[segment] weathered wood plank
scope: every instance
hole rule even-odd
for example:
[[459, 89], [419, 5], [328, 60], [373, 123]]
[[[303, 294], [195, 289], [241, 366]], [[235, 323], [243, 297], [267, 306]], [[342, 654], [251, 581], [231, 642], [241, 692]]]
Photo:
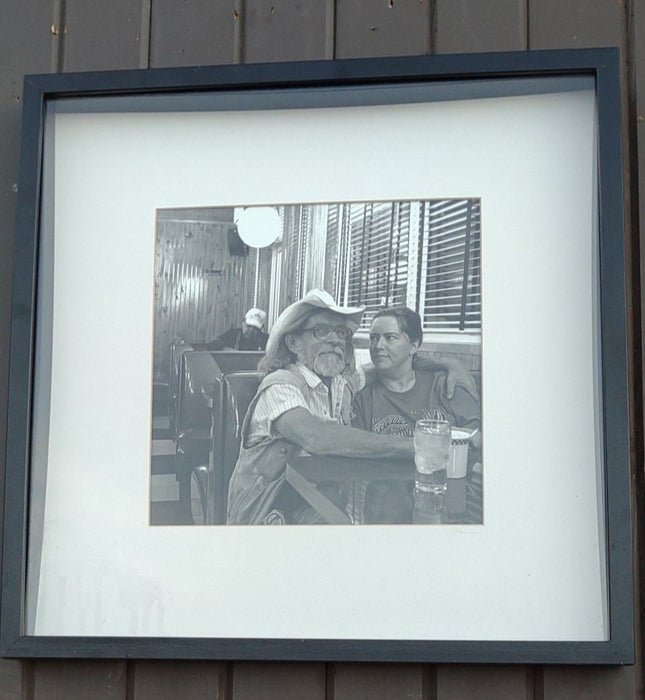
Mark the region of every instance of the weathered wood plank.
[[48, 660], [34, 662], [33, 700], [77, 700], [126, 699], [126, 661], [80, 661]]
[[[47, 73], [56, 63], [56, 49], [60, 38], [51, 30], [56, 20], [56, 0], [42, 0], [38, 3], [21, 0], [3, 0], [0, 6], [0, 135], [0, 219], [3, 223], [0, 239], [0, 397], [0, 454], [5, 455], [9, 342], [14, 222], [18, 188], [20, 129], [23, 75], [30, 73]], [[27, 692], [31, 675], [29, 666], [16, 661], [4, 661], [0, 662], [0, 700], [17, 700]], [[0, 505], [4, 499], [4, 458], [0, 462]], [[2, 521], [0, 517], [0, 538], [2, 533]]]
[[533, 49], [560, 48], [586, 48], [615, 45], [624, 47], [626, 40], [625, 17], [625, 3], [614, 0], [530, 0], [529, 5], [529, 37], [528, 48]]
[[362, 698], [373, 700], [398, 700], [402, 698], [409, 700], [422, 700], [427, 697], [424, 693], [424, 666], [420, 664], [337, 664], [330, 668], [329, 682], [334, 684], [332, 696], [335, 700], [355, 700]]
[[233, 45], [235, 18], [233, 2], [213, 2], [209, 0], [165, 0], [161, 2], [153, 2], [151, 9], [150, 50], [150, 67], [224, 64], [233, 62], [234, 57]]
[[[54, 15], [54, 0], [37, 3], [26, 3], [21, 0], [4, 0], [0, 5], [0, 106], [0, 220], [4, 221], [0, 238], [0, 392], [4, 398], [0, 402], [0, 443], [4, 455], [6, 412], [7, 363], [9, 347], [9, 315], [13, 231], [18, 188], [18, 170], [23, 80], [24, 74], [49, 72], [58, 37], [52, 34], [52, 22]], [[4, 480], [0, 478], [0, 496], [4, 487]]]
[[[630, 70], [629, 77], [633, 78], [634, 98], [634, 108], [635, 112], [632, 116], [637, 119], [636, 125], [640, 128], [645, 121], [645, 8], [641, 2], [635, 1], [628, 3], [628, 28], [632, 33], [630, 37], [632, 40], [628, 47], [629, 66]], [[638, 165], [642, 166], [642, 162], [639, 155]]]
[[521, 666], [506, 667], [502, 666], [440, 665], [437, 669], [437, 700], [464, 700], [468, 698], [476, 698], [478, 700], [533, 700], [534, 679], [532, 669]]
[[304, 60], [320, 59], [325, 58], [327, 9], [326, 3], [321, 0], [247, 0], [244, 4], [243, 29], [244, 34], [242, 56], [245, 62]]
[[[89, 3], [84, 0], [66, 0], [64, 25], [62, 29], [64, 42], [63, 71], [67, 71], [112, 70], [140, 67], [140, 44], [142, 32], [143, 16], [147, 21], [148, 14], [142, 10], [142, 3], [146, 0], [109, 0], [111, 2]], [[148, 32], [147, 23], [143, 31]]]
[[232, 689], [232, 700], [264, 700], [268, 698], [280, 698], [280, 700], [325, 700], [325, 664], [303, 664], [243, 663], [238, 663], [233, 666], [233, 673], [231, 681]]
[[336, 57], [340, 58], [409, 55], [422, 55], [430, 52], [432, 4], [429, 0], [381, 0], [369, 2], [362, 0], [338, 0], [336, 7]]
[[140, 661], [133, 664], [131, 671], [131, 700], [205, 700], [226, 700], [227, 664], [203, 662], [186, 662]]
[[434, 42], [434, 53], [461, 53], [520, 50], [526, 49], [527, 35], [526, 0], [489, 0], [483, 4], [480, 0], [437, 0]]
[[631, 6], [631, 15], [626, 22], [632, 33], [627, 46], [625, 77], [629, 97], [624, 105], [628, 148], [625, 165], [629, 168], [629, 195], [631, 222], [631, 238], [627, 241], [631, 264], [630, 307], [634, 324], [632, 336], [634, 342], [630, 380], [632, 431], [632, 460], [635, 467], [635, 477], [632, 482], [635, 488], [634, 513], [636, 524], [634, 531], [634, 546], [639, 566], [635, 567], [635, 635], [636, 665], [633, 671], [637, 685], [637, 691], [642, 696], [644, 653], [643, 637], [645, 618], [642, 595], [645, 557], [645, 538], [642, 533], [645, 520], [645, 474], [643, 470], [644, 430], [644, 401], [645, 376], [643, 369], [645, 362], [645, 289], [642, 282], [645, 278], [645, 77], [645, 7], [642, 2], [633, 2]]
[[[20, 700], [26, 696], [28, 691], [29, 679], [31, 676], [29, 664], [18, 661], [3, 660], [0, 664], [0, 700]], [[27, 676], [26, 680], [23, 676]]]
[[[638, 220], [634, 220], [634, 225], [638, 225], [639, 237], [635, 252], [640, 258], [640, 280], [645, 280], [645, 90], [645, 8], [642, 3], [634, 3], [633, 16], [633, 54], [630, 67], [635, 91], [630, 107], [633, 111], [629, 115], [629, 133], [636, 142], [636, 162], [631, 163], [634, 176], [631, 193], [635, 202], [640, 204], [637, 210]], [[640, 300], [641, 326], [641, 343], [645, 333], [645, 288], [641, 287]], [[645, 343], [642, 343], [641, 352], [642, 365], [645, 365]], [[645, 383], [645, 374], [640, 366], [641, 381]], [[638, 482], [643, 489], [643, 476], [642, 471]], [[645, 555], [645, 542], [641, 539], [641, 549]], [[645, 390], [645, 384], [639, 384], [639, 389]], [[645, 558], [641, 556], [641, 562], [645, 562]], [[640, 514], [642, 526], [643, 513]], [[645, 434], [645, 429], [640, 437]]]
[[633, 667], [605, 668], [566, 666], [568, 667], [545, 667], [543, 700], [605, 700], [610, 697], [622, 700], [631, 700], [640, 697]]
[[[631, 58], [631, 83], [635, 89], [629, 115], [629, 133], [636, 142], [635, 161], [631, 163], [633, 176], [631, 191], [632, 201], [640, 206], [633, 210], [633, 228], [638, 231], [638, 236], [633, 242], [633, 252], [635, 272], [640, 274], [641, 287], [633, 292], [634, 296], [640, 291], [640, 296], [635, 305], [640, 301], [640, 308], [636, 308], [640, 315], [640, 328], [635, 329], [635, 335], [641, 340], [640, 362], [636, 358], [635, 387], [637, 399], [634, 403], [643, 411], [643, 397], [645, 393], [645, 342], [645, 287], [641, 284], [645, 277], [645, 6], [641, 3], [634, 3], [633, 14], [633, 54]], [[645, 538], [643, 534], [643, 523], [645, 519], [645, 476], [642, 465], [638, 459], [639, 469], [635, 482], [637, 489], [637, 512], [640, 525], [636, 546], [637, 556], [640, 562], [640, 577], [642, 581], [645, 562]], [[637, 659], [642, 673], [643, 665], [643, 628], [645, 621], [645, 615], [642, 611], [636, 618]], [[641, 414], [641, 423], [634, 421], [636, 438], [639, 449], [643, 450], [643, 438], [645, 431], [642, 424], [643, 417]], [[641, 598], [637, 596], [639, 603]]]

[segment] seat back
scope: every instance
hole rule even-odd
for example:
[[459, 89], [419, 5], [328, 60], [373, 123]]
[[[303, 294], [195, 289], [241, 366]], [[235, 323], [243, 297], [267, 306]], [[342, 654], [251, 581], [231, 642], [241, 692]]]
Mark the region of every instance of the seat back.
[[186, 350], [182, 353], [180, 361], [179, 384], [175, 417], [176, 435], [177, 440], [181, 440], [188, 436], [199, 438], [208, 438], [210, 434], [211, 418], [211, 409], [209, 401], [209, 396], [215, 381], [222, 373], [209, 351]]
[[239, 455], [243, 421], [249, 406], [255, 396], [264, 374], [257, 371], [240, 371], [222, 375], [217, 381], [213, 397], [213, 428], [212, 461], [208, 491], [209, 522], [219, 524], [225, 523], [228, 492], [228, 484]]
[[259, 361], [264, 356], [264, 352], [224, 351], [216, 351], [201, 349], [197, 346], [174, 344], [178, 365], [178, 374], [173, 424], [175, 437], [185, 433], [190, 430], [203, 430], [210, 426], [210, 407], [203, 391], [210, 394], [215, 377], [237, 371], [256, 370]]
[[172, 435], [176, 437], [177, 431], [177, 420], [182, 367], [181, 364], [183, 353], [193, 349], [191, 345], [181, 340], [177, 340], [170, 344], [170, 362], [168, 382], [170, 427]]
[[212, 356], [223, 374], [228, 374], [232, 372], [256, 370], [259, 362], [264, 356], [264, 352], [258, 351], [242, 351], [225, 350], [221, 351], [212, 351]]
[[212, 429], [209, 456], [206, 490], [206, 502], [205, 507], [207, 524], [218, 524], [225, 522], [225, 514], [223, 522], [221, 517], [221, 498], [216, 492], [224, 488], [221, 475], [224, 471], [223, 460], [223, 438], [225, 419], [225, 397], [226, 387], [224, 375], [220, 375], [215, 381], [212, 393]]

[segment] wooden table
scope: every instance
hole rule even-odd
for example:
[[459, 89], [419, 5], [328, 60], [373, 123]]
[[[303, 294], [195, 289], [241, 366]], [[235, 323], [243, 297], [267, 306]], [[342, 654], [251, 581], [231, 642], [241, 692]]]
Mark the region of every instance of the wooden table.
[[[414, 464], [412, 460], [383, 460], [350, 458], [330, 456], [309, 456], [293, 459], [286, 469], [286, 478], [290, 484], [310, 506], [330, 524], [351, 524], [355, 521], [323, 492], [325, 485], [347, 484], [352, 486], [371, 484], [375, 482], [389, 482], [411, 486], [414, 479]], [[446, 494], [446, 523], [481, 523], [482, 476], [480, 472], [471, 470], [468, 477], [460, 479], [449, 479]], [[411, 522], [411, 512], [399, 522]]]

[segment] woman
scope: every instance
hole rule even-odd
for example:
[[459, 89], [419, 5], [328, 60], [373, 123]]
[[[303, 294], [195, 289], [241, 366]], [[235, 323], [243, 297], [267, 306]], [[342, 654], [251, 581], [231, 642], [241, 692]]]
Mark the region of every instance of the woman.
[[[358, 393], [354, 399], [352, 425], [371, 432], [412, 437], [416, 421], [425, 417], [442, 417], [456, 427], [475, 429], [481, 426], [481, 412], [479, 402], [460, 386], [456, 387], [452, 398], [446, 396], [445, 373], [441, 371], [419, 371], [414, 369], [413, 362], [423, 339], [420, 315], [406, 307], [391, 307], [377, 312], [371, 323], [369, 352], [377, 374], [374, 381]], [[411, 522], [413, 509], [412, 485], [396, 481], [379, 481], [356, 486], [346, 508], [354, 522]], [[480, 448], [481, 432], [470, 441], [474, 448]]]
[[445, 372], [414, 371], [413, 361], [422, 341], [421, 319], [417, 313], [406, 307], [392, 307], [377, 312], [372, 321], [370, 332], [370, 356], [377, 373], [375, 380], [355, 396], [353, 425], [372, 432], [407, 436], [412, 437], [416, 420], [431, 415], [440, 415], [454, 426], [471, 429], [480, 428], [481, 414], [479, 403], [459, 385], [450, 399], [446, 397]]

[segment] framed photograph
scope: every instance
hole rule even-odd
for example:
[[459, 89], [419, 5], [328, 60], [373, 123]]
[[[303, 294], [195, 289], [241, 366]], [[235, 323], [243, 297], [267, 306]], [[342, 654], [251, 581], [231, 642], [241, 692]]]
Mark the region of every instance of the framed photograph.
[[625, 277], [618, 50], [597, 49], [26, 76], [15, 258], [4, 528], [1, 648], [4, 657], [64, 657], [626, 664], [634, 661]]

